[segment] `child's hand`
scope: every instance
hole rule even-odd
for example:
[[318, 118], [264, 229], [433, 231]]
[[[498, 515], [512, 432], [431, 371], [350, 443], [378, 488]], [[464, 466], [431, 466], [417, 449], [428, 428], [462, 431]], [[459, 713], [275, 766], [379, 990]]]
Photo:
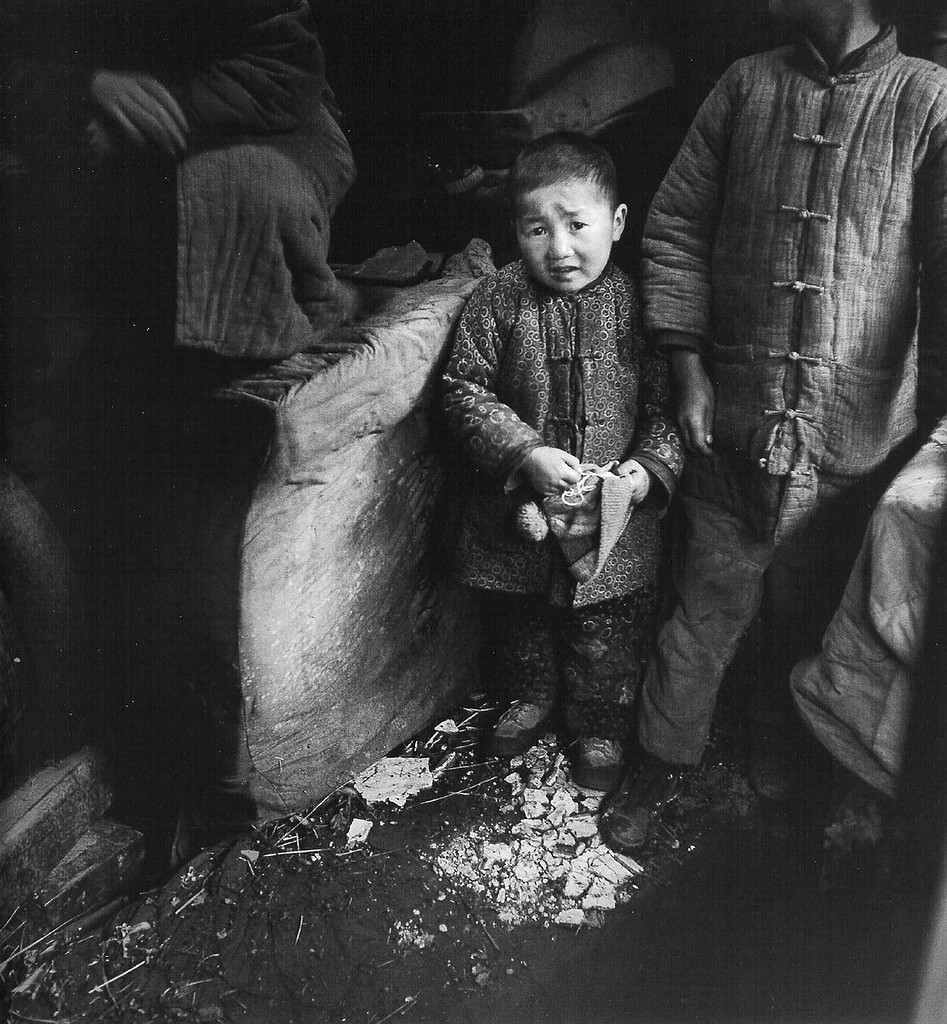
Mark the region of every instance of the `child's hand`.
[[617, 471], [619, 476], [631, 478], [633, 483], [632, 500], [635, 504], [640, 504], [645, 498], [649, 492], [651, 484], [651, 479], [649, 473], [640, 463], [633, 459], [629, 459], [619, 465]]
[[580, 480], [582, 475], [579, 460], [568, 452], [549, 446], [544, 446], [534, 450], [526, 457], [520, 469], [533, 489], [538, 493], [543, 495], [560, 493]]

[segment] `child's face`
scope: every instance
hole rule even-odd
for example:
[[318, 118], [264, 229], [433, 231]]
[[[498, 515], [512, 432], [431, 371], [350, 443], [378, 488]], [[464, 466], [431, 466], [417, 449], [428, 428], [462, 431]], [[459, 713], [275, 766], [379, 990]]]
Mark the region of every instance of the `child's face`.
[[620, 238], [624, 227], [627, 210], [622, 203], [614, 209], [594, 182], [577, 179], [541, 187], [520, 195], [516, 202], [516, 233], [522, 257], [529, 273], [548, 288], [561, 293], [575, 293], [593, 281], [601, 274], [609, 260], [612, 244]]

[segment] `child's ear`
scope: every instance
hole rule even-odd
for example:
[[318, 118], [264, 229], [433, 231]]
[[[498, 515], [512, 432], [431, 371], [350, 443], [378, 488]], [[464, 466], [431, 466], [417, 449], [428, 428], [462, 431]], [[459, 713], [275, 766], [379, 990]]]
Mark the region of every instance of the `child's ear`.
[[618, 241], [622, 235], [625, 225], [627, 214], [627, 206], [624, 204], [620, 204], [616, 207], [613, 216], [612, 241]]

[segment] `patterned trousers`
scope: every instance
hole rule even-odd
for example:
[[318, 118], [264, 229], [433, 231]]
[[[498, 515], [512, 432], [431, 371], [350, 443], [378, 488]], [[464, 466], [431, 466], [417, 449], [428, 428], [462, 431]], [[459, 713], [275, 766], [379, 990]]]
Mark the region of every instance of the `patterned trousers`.
[[512, 698], [540, 704], [559, 703], [563, 710], [567, 727], [576, 736], [594, 736], [616, 740], [628, 738], [632, 723], [632, 711], [652, 639], [657, 592], [651, 589], [578, 609], [549, 605], [541, 595], [513, 595], [494, 593], [484, 595], [486, 636], [494, 642], [499, 672]]

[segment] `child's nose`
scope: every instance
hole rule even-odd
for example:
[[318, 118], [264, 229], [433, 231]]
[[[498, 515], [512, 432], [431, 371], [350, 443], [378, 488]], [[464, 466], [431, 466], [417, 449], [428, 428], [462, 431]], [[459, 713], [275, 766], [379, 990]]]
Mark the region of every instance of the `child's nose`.
[[559, 229], [553, 232], [550, 239], [549, 252], [550, 259], [561, 259], [567, 256], [571, 253], [571, 240], [567, 231]]

